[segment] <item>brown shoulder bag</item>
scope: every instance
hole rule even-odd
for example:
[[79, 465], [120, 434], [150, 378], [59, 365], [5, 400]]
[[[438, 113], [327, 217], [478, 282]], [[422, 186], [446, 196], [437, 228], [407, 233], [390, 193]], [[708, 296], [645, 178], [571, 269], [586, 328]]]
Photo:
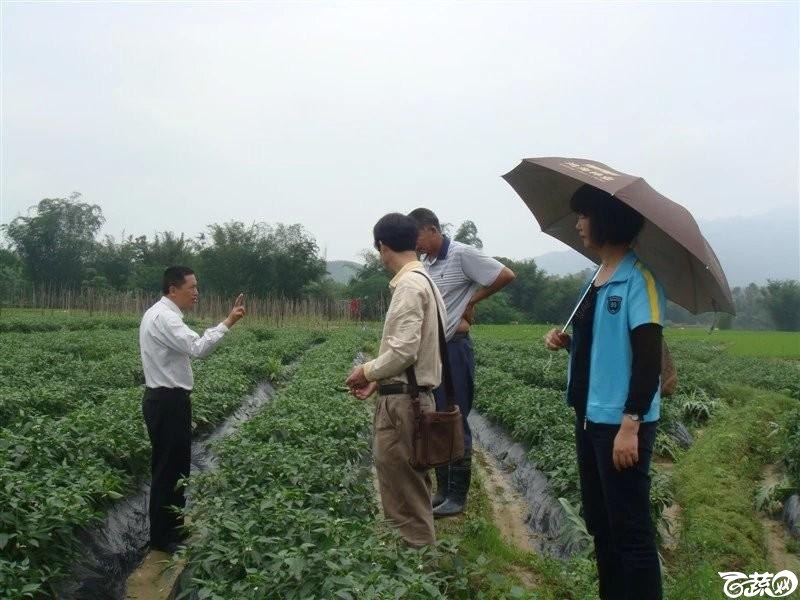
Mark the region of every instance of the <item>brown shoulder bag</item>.
[[446, 411], [422, 412], [420, 407], [418, 386], [413, 365], [406, 370], [415, 421], [412, 457], [408, 460], [413, 468], [421, 470], [442, 466], [464, 457], [464, 435], [462, 417], [459, 407], [453, 402], [455, 396], [447, 350], [444, 329], [432, 281], [424, 274], [418, 271], [414, 271], [427, 280], [433, 292], [433, 301], [436, 303], [440, 353], [442, 364], [442, 377], [447, 403]]

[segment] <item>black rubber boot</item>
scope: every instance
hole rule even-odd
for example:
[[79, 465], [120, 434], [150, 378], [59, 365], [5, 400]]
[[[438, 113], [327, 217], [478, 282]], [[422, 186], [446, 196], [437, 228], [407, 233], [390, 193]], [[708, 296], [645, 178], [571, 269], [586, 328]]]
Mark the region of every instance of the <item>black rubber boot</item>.
[[435, 508], [446, 500], [449, 491], [450, 483], [450, 472], [449, 465], [435, 468], [436, 475], [437, 489], [435, 494], [432, 498], [432, 507]]
[[471, 480], [471, 455], [466, 455], [463, 460], [451, 464], [450, 469], [450, 480], [449, 493], [446, 500], [434, 508], [433, 513], [435, 518], [454, 516], [462, 513], [465, 507], [468, 492]]

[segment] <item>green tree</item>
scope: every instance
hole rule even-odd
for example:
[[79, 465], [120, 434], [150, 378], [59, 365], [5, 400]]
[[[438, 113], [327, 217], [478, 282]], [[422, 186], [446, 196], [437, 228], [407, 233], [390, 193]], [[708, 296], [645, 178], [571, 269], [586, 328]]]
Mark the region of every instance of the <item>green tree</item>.
[[348, 298], [356, 298], [360, 300], [362, 313], [366, 318], [382, 318], [384, 309], [388, 306], [390, 291], [388, 287], [391, 275], [384, 267], [378, 255], [372, 251], [365, 251], [362, 255], [365, 263], [347, 285], [346, 292]]
[[219, 225], [210, 225], [207, 243], [200, 252], [203, 280], [201, 284], [218, 293], [230, 295], [244, 291], [259, 296], [284, 296], [290, 298], [300, 298], [305, 296], [311, 284], [320, 282], [326, 273], [325, 262], [318, 255], [318, 247], [313, 237], [299, 224], [289, 225], [279, 224], [272, 226], [262, 223], [247, 225], [240, 222], [232, 222]]
[[26, 276], [35, 283], [48, 283], [70, 287], [78, 287], [83, 279], [85, 269], [92, 256], [95, 245], [95, 235], [104, 222], [100, 206], [79, 202], [80, 194], [74, 193], [67, 198], [42, 199], [36, 207], [34, 216], [18, 217], [3, 228], [13, 247], [21, 258]]
[[733, 321], [734, 317], [727, 313], [722, 313], [717, 320], [717, 327], [721, 330], [729, 330], [733, 328]]
[[105, 236], [104, 241], [96, 245], [92, 265], [96, 277], [104, 279], [106, 285], [117, 290], [128, 290], [131, 286], [135, 271], [138, 249], [132, 237], [124, 238], [118, 242], [111, 236]]
[[[149, 242], [146, 236], [139, 236], [132, 241], [132, 248], [134, 255], [134, 266], [132, 282], [132, 288], [157, 293], [161, 292], [161, 282], [164, 270], [169, 266], [178, 265], [188, 266], [201, 275], [202, 269], [198, 262], [199, 243], [181, 234], [177, 235], [169, 231], [156, 234], [152, 242]], [[200, 286], [204, 285], [201, 277]]]
[[[478, 319], [482, 322], [499, 322], [524, 321], [538, 323], [564, 323], [569, 316], [589, 275], [585, 272], [564, 276], [551, 276], [538, 267], [533, 259], [517, 261], [497, 256], [498, 260], [515, 272], [517, 278], [499, 293], [478, 305], [477, 309]], [[508, 309], [514, 310], [513, 315]], [[489, 316], [484, 315], [488, 310]]]
[[535, 311], [538, 322], [563, 324], [567, 320], [575, 306], [584, 287], [591, 277], [587, 271], [570, 275], [562, 276], [549, 275], [545, 278], [543, 293], [539, 295], [539, 304]]
[[457, 231], [453, 239], [456, 241], [473, 246], [479, 249], [483, 249], [483, 243], [477, 234], [477, 227], [474, 222], [470, 220], [466, 220], [461, 225]]
[[516, 273], [516, 279], [503, 289], [508, 296], [510, 305], [520, 311], [532, 322], [538, 322], [541, 309], [540, 303], [545, 301], [544, 294], [547, 276], [545, 272], [538, 267], [533, 259], [515, 261], [507, 258], [497, 257], [500, 262]]
[[800, 280], [769, 280], [764, 292], [764, 298], [766, 307], [772, 317], [777, 329], [783, 331], [800, 331]]
[[103, 275], [97, 272], [97, 270], [92, 267], [85, 268], [84, 275], [85, 279], [81, 283], [82, 288], [104, 291], [108, 291], [112, 289], [108, 279]]
[[529, 320], [524, 313], [511, 305], [510, 298], [506, 292], [501, 291], [486, 299], [477, 306], [476, 315], [476, 323], [485, 324], [506, 324], [516, 322], [525, 322]]
[[25, 289], [28, 283], [23, 274], [23, 265], [21, 260], [15, 252], [5, 248], [0, 248], [0, 305], [14, 302], [20, 292]]
[[259, 259], [259, 242], [267, 235], [266, 226], [253, 224], [248, 226], [240, 222], [231, 222], [220, 225], [214, 224], [209, 226], [209, 234], [210, 244], [200, 251], [203, 268], [201, 285], [224, 295], [233, 295], [241, 292], [256, 293], [256, 288], [260, 288], [261, 281], [271, 281], [274, 275]]
[[6, 267], [21, 270], [23, 265], [19, 256], [11, 249], [0, 247], [0, 267]]
[[745, 287], [735, 287], [732, 291], [736, 315], [733, 321], [733, 327], [741, 329], [765, 330], [774, 328], [775, 324], [767, 308], [765, 297], [765, 288], [752, 283]]
[[325, 261], [318, 255], [319, 249], [315, 239], [299, 224], [288, 225], [278, 224], [273, 227], [269, 227], [267, 236], [261, 240], [259, 247], [261, 260], [273, 277], [270, 288], [261, 288], [263, 294], [275, 294], [293, 298], [301, 298], [306, 286], [323, 278], [327, 273]]
[[347, 286], [334, 280], [330, 277], [325, 277], [317, 281], [310, 282], [304, 289], [304, 295], [311, 298], [322, 301], [331, 302], [344, 301], [347, 297]]

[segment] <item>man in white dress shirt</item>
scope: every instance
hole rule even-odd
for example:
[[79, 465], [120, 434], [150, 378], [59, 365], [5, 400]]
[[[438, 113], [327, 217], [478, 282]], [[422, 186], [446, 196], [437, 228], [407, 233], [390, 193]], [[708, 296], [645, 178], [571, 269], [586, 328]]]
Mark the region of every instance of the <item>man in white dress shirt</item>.
[[143, 402], [143, 414], [152, 446], [151, 469], [151, 486], [149, 507], [150, 525], [150, 545], [152, 549], [171, 552], [179, 541], [182, 518], [180, 511], [185, 505], [184, 488], [177, 485], [179, 479], [189, 475], [191, 443], [191, 409], [190, 396], [194, 381], [189, 358], [204, 358], [210, 354], [225, 334], [245, 313], [243, 295], [239, 295], [228, 317], [218, 325], [207, 330], [200, 336], [183, 323], [183, 312], [192, 309], [198, 298], [197, 276], [188, 267], [174, 266], [165, 269], [162, 285], [163, 297], [145, 312], [139, 331], [140, 350], [146, 385]]

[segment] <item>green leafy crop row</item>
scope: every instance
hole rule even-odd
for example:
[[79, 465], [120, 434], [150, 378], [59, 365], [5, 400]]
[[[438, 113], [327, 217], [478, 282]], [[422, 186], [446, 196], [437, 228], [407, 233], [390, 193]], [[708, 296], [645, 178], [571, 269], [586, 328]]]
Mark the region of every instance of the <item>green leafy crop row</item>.
[[[216, 448], [221, 460], [219, 470], [194, 477], [193, 501], [188, 518], [196, 537], [187, 549], [188, 567], [183, 594], [216, 599], [269, 598], [304, 599], [444, 598], [467, 594], [468, 582], [462, 570], [451, 566], [457, 563], [452, 547], [446, 544], [420, 551], [406, 548], [399, 538], [379, 521], [370, 468], [370, 413], [367, 406], [341, 391], [341, 384], [362, 341], [360, 332], [349, 330], [335, 335], [325, 345], [309, 350], [290, 381], [261, 413]], [[451, 568], [438, 569], [446, 561]]]
[[[4, 352], [0, 364], [0, 429], [0, 588], [8, 598], [48, 595], [51, 583], [64, 574], [76, 550], [76, 535], [80, 527], [91, 525], [110, 501], [131, 490], [137, 478], [147, 473], [149, 445], [141, 414], [142, 383], [136, 330], [94, 330], [87, 332], [14, 333], [0, 334]], [[244, 395], [273, 371], [275, 362], [286, 364], [321, 337], [319, 333], [302, 330], [285, 331], [236, 329], [211, 358], [194, 363], [196, 387], [192, 398], [195, 428], [206, 428], [234, 410]]]

